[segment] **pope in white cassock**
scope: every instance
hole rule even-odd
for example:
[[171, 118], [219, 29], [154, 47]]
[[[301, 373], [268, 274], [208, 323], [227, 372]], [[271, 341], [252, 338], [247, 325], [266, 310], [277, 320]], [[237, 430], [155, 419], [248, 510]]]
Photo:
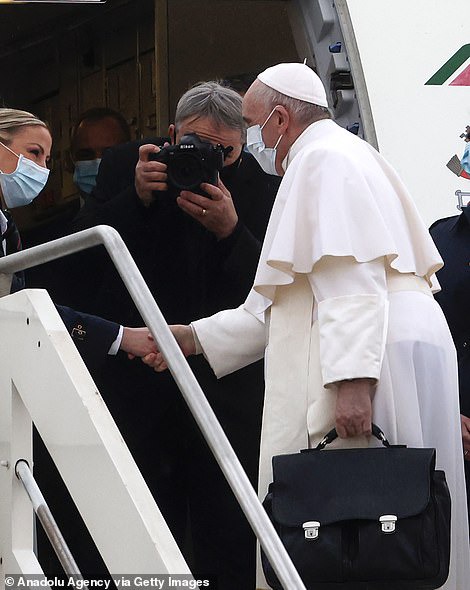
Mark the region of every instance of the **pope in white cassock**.
[[[367, 446], [373, 420], [383, 429], [391, 443], [437, 448], [437, 466], [445, 470], [452, 497], [452, 546], [450, 575], [444, 589], [461, 590], [470, 586], [469, 547], [455, 352], [447, 324], [430, 288], [434, 274], [443, 263], [407, 191], [394, 169], [368, 144], [331, 121], [324, 87], [316, 74], [304, 64], [279, 64], [262, 72], [243, 98], [243, 114], [248, 127], [246, 144], [266, 172], [283, 176], [267, 231], [253, 288], [245, 303], [237, 309], [224, 311], [186, 326], [171, 328], [186, 355], [202, 352], [219, 378], [266, 355], [266, 387], [260, 459], [259, 496], [264, 499], [271, 479], [271, 456], [315, 446], [326, 432], [336, 425], [342, 446]], [[160, 355], [146, 359], [158, 371], [166, 367]], [[258, 588], [269, 588], [259, 572]]]

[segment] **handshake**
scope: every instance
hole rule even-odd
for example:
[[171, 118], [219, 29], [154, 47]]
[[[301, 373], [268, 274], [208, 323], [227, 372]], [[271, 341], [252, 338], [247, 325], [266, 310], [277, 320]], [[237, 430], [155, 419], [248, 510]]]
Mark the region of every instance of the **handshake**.
[[[129, 359], [140, 357], [144, 363], [153, 368], [157, 373], [167, 369], [167, 365], [150, 332], [147, 327], [137, 328], [132, 328], [124, 327], [123, 332], [120, 349], [127, 353]], [[182, 325], [172, 325], [170, 328], [182, 351], [186, 357], [196, 353], [196, 345], [192, 330], [190, 326]]]
[[158, 352], [155, 341], [147, 327], [137, 328], [124, 327], [123, 330], [121, 342], [119, 348], [127, 353], [129, 359], [133, 359], [137, 357], [145, 357], [150, 354]]

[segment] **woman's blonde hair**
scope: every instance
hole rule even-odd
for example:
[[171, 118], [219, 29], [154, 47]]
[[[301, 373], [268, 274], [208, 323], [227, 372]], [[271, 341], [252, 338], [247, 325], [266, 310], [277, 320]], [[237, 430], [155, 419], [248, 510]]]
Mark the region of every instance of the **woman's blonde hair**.
[[0, 108], [0, 141], [8, 145], [12, 140], [13, 136], [23, 127], [36, 125], [44, 127], [50, 131], [48, 125], [33, 114], [22, 110], [7, 108]]

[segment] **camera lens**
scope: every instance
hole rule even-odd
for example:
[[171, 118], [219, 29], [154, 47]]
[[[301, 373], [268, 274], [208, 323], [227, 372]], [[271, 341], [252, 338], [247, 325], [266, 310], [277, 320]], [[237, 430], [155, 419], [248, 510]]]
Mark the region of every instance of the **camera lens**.
[[199, 157], [193, 154], [186, 152], [177, 152], [171, 155], [173, 155], [170, 168], [169, 166], [168, 173], [170, 182], [176, 187], [181, 190], [189, 190], [199, 186], [204, 178], [204, 171]]

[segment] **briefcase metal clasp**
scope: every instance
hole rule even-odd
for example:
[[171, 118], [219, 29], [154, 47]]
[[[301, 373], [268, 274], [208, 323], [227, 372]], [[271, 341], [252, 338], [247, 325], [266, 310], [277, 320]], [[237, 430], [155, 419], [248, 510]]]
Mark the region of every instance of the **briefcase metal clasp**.
[[303, 527], [306, 540], [307, 539], [317, 539], [319, 535], [320, 522], [316, 521], [308, 521], [303, 523]]
[[384, 515], [379, 518], [379, 522], [381, 523], [381, 528], [382, 532], [387, 534], [395, 532], [397, 517], [394, 515]]

